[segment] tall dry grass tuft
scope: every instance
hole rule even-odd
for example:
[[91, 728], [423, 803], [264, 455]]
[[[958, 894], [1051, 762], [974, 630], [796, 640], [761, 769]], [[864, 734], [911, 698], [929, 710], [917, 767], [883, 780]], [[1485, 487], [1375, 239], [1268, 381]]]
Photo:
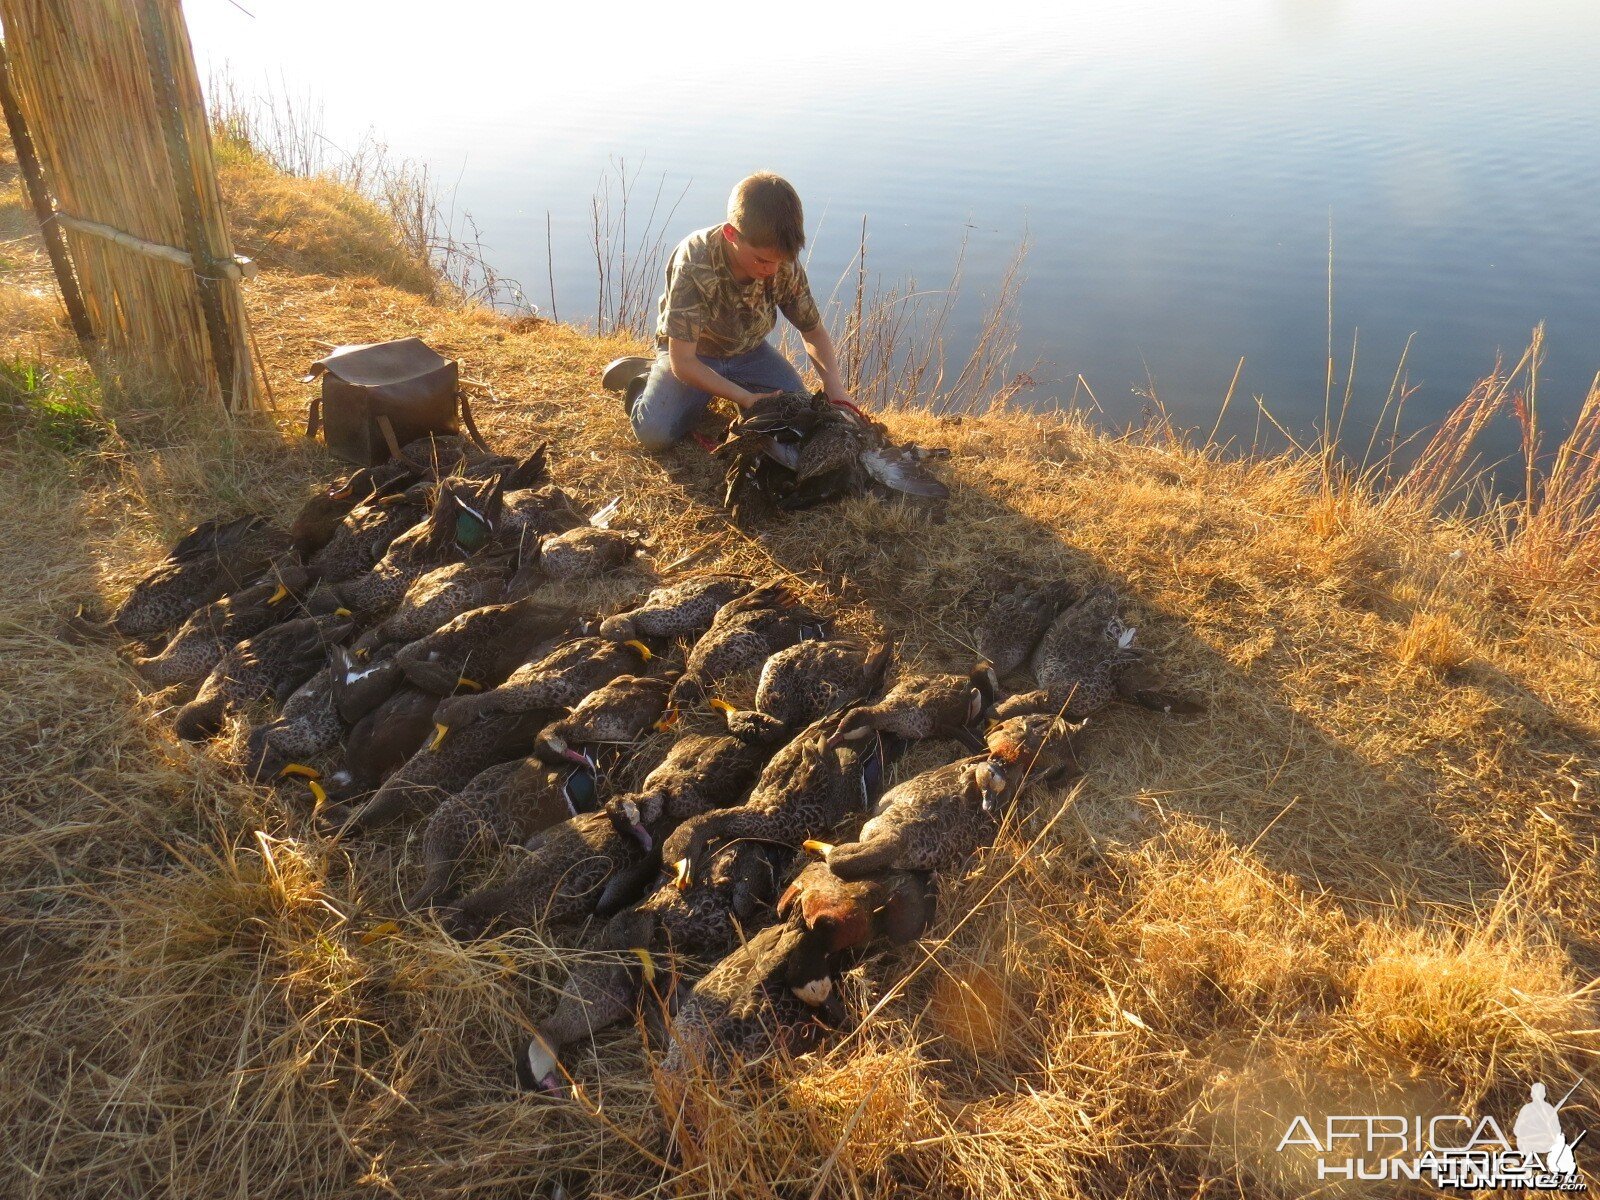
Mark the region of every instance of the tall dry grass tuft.
[[[1030, 378], [1012, 373], [1018, 334], [1018, 312], [1027, 246], [1025, 238], [1005, 269], [963, 359], [952, 365], [949, 352], [949, 329], [960, 295], [965, 253], [964, 240], [947, 287], [923, 290], [914, 277], [886, 286], [878, 276], [868, 276], [868, 222], [863, 218], [858, 248], [823, 307], [825, 318], [836, 339], [840, 369], [846, 388], [858, 402], [875, 411], [915, 407], [939, 413], [973, 411], [1005, 403], [1031, 384]], [[850, 290], [841, 298], [839, 289], [849, 283]], [[790, 331], [785, 330], [784, 345], [793, 339]]]
[[519, 283], [493, 268], [478, 227], [469, 212], [458, 212], [426, 166], [400, 157], [369, 130], [352, 148], [342, 148], [326, 136], [322, 106], [287, 94], [246, 95], [230, 76], [213, 77], [207, 89], [221, 185], [231, 222], [247, 252], [267, 265], [298, 272], [369, 276], [433, 299], [484, 304], [514, 313], [533, 313]]

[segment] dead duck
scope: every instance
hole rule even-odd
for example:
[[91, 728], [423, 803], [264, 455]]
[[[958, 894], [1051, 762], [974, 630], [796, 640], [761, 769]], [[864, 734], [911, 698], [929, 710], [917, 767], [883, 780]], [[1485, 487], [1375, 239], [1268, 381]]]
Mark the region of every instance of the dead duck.
[[787, 851], [761, 843], [741, 842], [729, 846], [716, 856], [706, 877], [684, 892], [670, 882], [608, 920], [599, 937], [599, 949], [624, 953], [597, 956], [574, 963], [553, 1013], [540, 1023], [517, 1067], [523, 1087], [558, 1095], [564, 1093], [560, 1058], [570, 1046], [628, 1018], [636, 1011], [641, 992], [650, 985], [667, 990], [661, 969], [663, 953], [672, 955], [675, 977], [685, 960], [714, 964], [771, 921], [771, 906]]
[[354, 624], [348, 616], [331, 615], [320, 617], [305, 617], [279, 624], [239, 643], [224, 654], [202, 684], [195, 699], [179, 711], [174, 728], [183, 740], [202, 740], [216, 734], [228, 713], [259, 698], [269, 698], [280, 704], [327, 663], [328, 647], [350, 634]]
[[394, 541], [427, 517], [429, 487], [418, 483], [402, 492], [376, 497], [353, 508], [339, 523], [330, 539], [309, 557], [306, 564], [316, 578], [330, 585], [341, 584], [361, 576], [382, 559]]
[[776, 754], [766, 766], [749, 798], [737, 806], [716, 809], [688, 819], [673, 830], [662, 850], [663, 862], [677, 873], [681, 885], [690, 884], [700, 868], [705, 851], [719, 839], [758, 838], [797, 846], [806, 839], [825, 836], [863, 802], [860, 769], [853, 748], [831, 745], [827, 720], [810, 726]]
[[709, 704], [723, 710], [730, 734], [771, 743], [830, 713], [834, 713], [880, 689], [892, 657], [892, 647], [886, 643], [872, 647], [850, 639], [824, 640], [808, 639], [777, 652], [768, 659], [761, 672], [756, 693], [754, 710], [739, 711], [714, 697]]
[[490, 713], [436, 749], [426, 742], [366, 800], [329, 807], [323, 814], [324, 831], [345, 836], [362, 833], [418, 813], [431, 810], [467, 785], [477, 775], [491, 765], [527, 755], [544, 720], [536, 713]]
[[973, 731], [974, 724], [996, 698], [1000, 689], [992, 666], [981, 660], [965, 675], [940, 673], [903, 676], [880, 702], [857, 706], [842, 717], [834, 735], [835, 742], [862, 739], [873, 731], [893, 734], [903, 739], [956, 738], [975, 751], [984, 745]]
[[465, 561], [446, 564], [428, 571], [410, 582], [396, 606], [377, 627], [377, 634], [388, 642], [409, 643], [430, 635], [450, 620], [464, 613], [503, 600], [511, 573], [511, 563], [505, 555], [484, 554]]
[[992, 664], [997, 676], [1003, 678], [1022, 667], [1059, 613], [1074, 599], [1072, 587], [1061, 580], [1041, 582], [1011, 578], [1003, 580], [996, 593], [979, 602], [984, 615], [977, 629], [975, 645], [980, 656]]
[[580, 814], [535, 834], [527, 844], [527, 851], [505, 882], [473, 891], [446, 910], [442, 921], [448, 933], [461, 940], [479, 936], [492, 925], [508, 926], [559, 925], [619, 911], [642, 896], [656, 870], [656, 862], [635, 838], [619, 834], [605, 811]]
[[796, 966], [816, 940], [795, 921], [768, 926], [727, 956], [696, 984], [674, 1018], [664, 1068], [670, 1076], [681, 1078], [697, 1068], [722, 1073], [735, 1064], [748, 1064], [777, 1052], [795, 1054], [818, 1047], [830, 1029], [840, 1026], [846, 1014], [839, 999], [836, 965], [826, 959], [819, 963], [813, 977], [796, 982]]
[[346, 738], [343, 764], [327, 776], [326, 785], [331, 793], [344, 797], [371, 792], [408, 761], [427, 742], [433, 731], [433, 718], [441, 697], [412, 687], [402, 687], [353, 724]]
[[474, 554], [491, 544], [502, 496], [498, 477], [482, 481], [447, 479], [438, 486], [427, 518], [398, 536], [368, 573], [339, 585], [339, 595], [346, 606], [364, 619], [371, 619], [395, 607], [413, 581], [436, 566]]
[[556, 486], [513, 490], [509, 484], [504, 499], [499, 536], [502, 541], [514, 546], [536, 543], [538, 539], [559, 534], [588, 525], [590, 518], [567, 492]]
[[467, 725], [488, 713], [529, 713], [572, 708], [592, 691], [653, 657], [649, 648], [639, 641], [618, 644], [599, 637], [581, 637], [565, 642], [539, 660], [519, 667], [498, 687], [470, 695], [453, 697], [442, 704], [437, 713], [439, 742], [453, 730]]
[[[640, 998], [655, 989], [669, 987], [649, 952], [615, 953], [607, 941], [608, 925], [594, 939], [597, 951], [569, 959], [567, 979], [553, 1012], [539, 1023], [535, 1032], [515, 1063], [518, 1082], [523, 1089], [558, 1096], [567, 1096], [561, 1059], [571, 1046], [591, 1038], [594, 1034], [631, 1018], [639, 1009]], [[648, 1019], [657, 1015], [649, 1006], [643, 1012]]]
[[667, 697], [676, 674], [665, 677], [630, 675], [618, 676], [584, 697], [567, 715], [552, 722], [541, 732], [536, 753], [547, 762], [587, 762], [585, 747], [631, 745], [653, 728], [665, 729], [671, 721], [665, 717]]
[[746, 576], [734, 574], [712, 574], [683, 579], [655, 588], [635, 607], [608, 617], [600, 623], [600, 635], [615, 641], [649, 638], [662, 639], [699, 638], [710, 628], [720, 608], [755, 589], [756, 581]]
[[637, 792], [607, 801], [606, 809], [619, 833], [635, 838], [646, 852], [656, 845], [650, 830], [661, 826], [671, 831], [687, 819], [717, 807], [741, 802], [758, 778], [771, 753], [767, 748], [731, 737], [690, 734], [676, 741], [663, 761], [647, 775]]
[[305, 765], [313, 758], [337, 746], [345, 731], [333, 702], [333, 667], [328, 665], [319, 670], [286, 699], [277, 719], [252, 729], [247, 740], [246, 776], [253, 780], [272, 779], [291, 764]]
[[856, 842], [834, 844], [819, 840], [807, 841], [804, 847], [819, 854], [839, 879], [851, 881], [890, 871], [950, 871], [994, 836], [1001, 799], [1012, 782], [1004, 765], [987, 756], [976, 756], [922, 773], [894, 787], [881, 798], [872, 817], [862, 827]]
[[481, 691], [499, 686], [520, 664], [541, 659], [576, 629], [578, 618], [576, 610], [542, 604], [530, 596], [506, 603], [487, 605], [452, 618], [434, 632], [399, 649], [394, 658], [412, 684], [446, 696], [464, 685]]
[[588, 765], [552, 767], [530, 756], [492, 766], [476, 775], [460, 792], [441, 803], [428, 820], [421, 836], [421, 858], [424, 871], [423, 882], [404, 902], [412, 911], [434, 902], [448, 890], [464, 861], [471, 855], [486, 856], [505, 846], [523, 842], [541, 830], [597, 807], [600, 781]]
[[1120, 614], [1121, 600], [1114, 589], [1105, 586], [1094, 588], [1060, 613], [1032, 655], [1031, 668], [1039, 689], [1011, 697], [995, 706], [994, 715], [1000, 718], [1039, 712], [1063, 715], [1077, 722], [1117, 699], [1126, 698], [1153, 708], [1182, 712], [1200, 712], [1199, 704], [1152, 690], [1144, 673], [1133, 670], [1143, 656], [1133, 645], [1136, 629], [1125, 624]]
[[292, 616], [319, 615], [335, 611], [337, 604], [331, 593], [321, 588], [308, 598], [309, 577], [301, 567], [280, 567], [265, 580], [218, 599], [193, 612], [157, 655], [134, 659], [134, 666], [145, 679], [157, 687], [200, 683], [230, 647]]
[[806, 637], [823, 638], [826, 633], [826, 621], [805, 607], [784, 583], [768, 583], [725, 604], [717, 612], [709, 630], [698, 639], [688, 655], [683, 674], [675, 686], [671, 699], [674, 706], [683, 709], [704, 698], [712, 687], [733, 674], [757, 668], [772, 655]]
[[209, 519], [189, 531], [154, 570], [138, 581], [110, 618], [109, 627], [123, 638], [147, 641], [181, 624], [197, 609], [256, 581], [289, 550], [289, 536], [263, 516], [251, 515], [224, 522]]
[[[921, 936], [933, 918], [936, 904], [929, 874], [917, 872], [890, 871], [856, 880], [845, 880], [833, 872], [824, 860], [810, 862], [787, 886], [777, 902], [778, 917], [794, 920], [818, 939], [821, 954], [830, 956], [879, 944], [890, 946], [906, 944]], [[801, 968], [799, 982], [818, 977], [815, 968]]]
[[467, 460], [456, 473], [468, 479], [484, 480], [497, 476], [505, 492], [522, 491], [542, 488], [550, 479], [549, 442], [543, 442], [529, 455], [519, 458], [511, 455], [489, 454]]
[[950, 491], [922, 465], [929, 459], [948, 456], [948, 450], [894, 444], [885, 426], [853, 407], [832, 405], [821, 392], [810, 396], [800, 393], [780, 393], [759, 399], [732, 424], [716, 454], [727, 462], [724, 502], [738, 519], [755, 493], [766, 494], [780, 509], [799, 509], [849, 494], [897, 495], [925, 500], [945, 500]]
[[289, 528], [289, 538], [299, 561], [307, 562], [332, 539], [344, 518], [357, 505], [400, 492], [419, 481], [421, 474], [416, 466], [403, 460], [391, 460], [385, 463], [365, 468], [315, 489], [303, 505]]
[[390, 699], [405, 684], [405, 674], [394, 658], [397, 648], [391, 645], [384, 645], [371, 652], [360, 646], [335, 646], [329, 652], [334, 671], [334, 703], [345, 723], [352, 726]]
[[510, 586], [520, 594], [527, 594], [546, 581], [572, 581], [596, 579], [631, 566], [650, 545], [649, 539], [641, 533], [585, 525], [557, 534], [525, 542], [526, 551]]
[[613, 948], [666, 952], [709, 965], [722, 958], [760, 925], [770, 920], [780, 881], [796, 852], [792, 848], [764, 841], [743, 839], [727, 843], [708, 855], [705, 870], [689, 884], [681, 887], [676, 868], [664, 874], [656, 889], [639, 902], [610, 918], [606, 937]]
[[1081, 727], [1047, 712], [1013, 717], [995, 723], [984, 733], [984, 742], [991, 757], [1008, 764], [1014, 764], [1016, 769], [1029, 778], [1048, 783], [1055, 783], [1078, 775], [1080, 770], [1071, 738]]

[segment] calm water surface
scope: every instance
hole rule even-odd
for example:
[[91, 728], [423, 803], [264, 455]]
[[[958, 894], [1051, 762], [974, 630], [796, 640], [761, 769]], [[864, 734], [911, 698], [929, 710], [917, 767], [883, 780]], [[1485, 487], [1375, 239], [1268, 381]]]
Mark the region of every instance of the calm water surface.
[[[865, 214], [872, 275], [944, 287], [965, 239], [965, 272], [949, 341], [959, 355], [1020, 241], [1028, 239], [1017, 368], [1039, 364], [1029, 402], [1047, 407], [1086, 379], [1111, 424], [1138, 420], [1150, 382], [1180, 422], [1208, 429], [1240, 357], [1245, 361], [1227, 432], [1251, 439], [1258, 395], [1286, 426], [1307, 435], [1322, 418], [1327, 353], [1329, 232], [1333, 239], [1333, 333], [1341, 394], [1356, 333], [1355, 410], [1372, 417], [1381, 405], [1410, 334], [1408, 427], [1435, 420], [1505, 353], [1514, 360], [1537, 321], [1549, 330], [1539, 403], [1556, 423], [1571, 417], [1600, 361], [1600, 131], [1600, 4], [1288, 0], [1070, 4], [1050, 13], [1004, 3], [887, 13], [866, 5], [566, 5], [562, 16], [528, 5], [185, 0], [202, 74], [225, 67], [242, 90], [317, 99], [330, 140], [351, 146], [373, 128], [398, 152], [428, 162], [480, 225], [492, 262], [548, 312], [546, 214], [553, 225], [554, 292], [561, 319], [594, 319], [589, 200], [618, 159], [639, 170], [637, 191], [677, 204], [669, 240], [719, 219], [730, 184], [749, 170], [770, 166], [795, 182], [807, 206], [811, 277], [821, 299], [849, 272]], [[1488, 447], [1503, 454], [1515, 445], [1507, 428]]]

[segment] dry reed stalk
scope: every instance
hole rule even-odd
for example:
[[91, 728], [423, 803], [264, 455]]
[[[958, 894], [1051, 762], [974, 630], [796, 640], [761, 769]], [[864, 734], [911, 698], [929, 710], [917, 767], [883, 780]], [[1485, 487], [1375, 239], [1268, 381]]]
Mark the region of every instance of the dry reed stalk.
[[[23, 108], [61, 211], [120, 230], [146, 241], [185, 249], [199, 235], [213, 259], [227, 261], [233, 254], [209, 149], [208, 127], [182, 12], [174, 0], [140, 6], [131, 0], [97, 0], [69, 5], [46, 0], [6, 0], [0, 8]], [[66, 235], [94, 329], [111, 354], [148, 364], [182, 391], [219, 398], [218, 369], [199, 297], [195, 272], [68, 228]], [[219, 397], [231, 410], [246, 411], [258, 407], [242, 293], [236, 282], [219, 278], [214, 286], [230, 351], [231, 394]], [[173, 71], [177, 102], [190, 153], [191, 177], [176, 178], [162, 130], [162, 112], [153, 91], [141, 21], [158, 12], [162, 27], [153, 33]], [[179, 188], [192, 193], [203, 229], [187, 229], [179, 203]]]

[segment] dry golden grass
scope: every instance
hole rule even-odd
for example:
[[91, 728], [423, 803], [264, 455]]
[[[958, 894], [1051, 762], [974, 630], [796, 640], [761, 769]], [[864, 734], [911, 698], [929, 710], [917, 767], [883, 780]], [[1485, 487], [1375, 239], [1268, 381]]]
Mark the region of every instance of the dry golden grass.
[[434, 295], [436, 282], [425, 252], [407, 244], [394, 222], [376, 203], [329, 178], [297, 178], [285, 175], [247, 141], [220, 135], [215, 142], [219, 185], [231, 213], [234, 236], [240, 252], [258, 260], [265, 267], [292, 272], [371, 277], [424, 296]]
[[[1559, 1091], [1594, 1063], [1600, 761], [1600, 605], [1574, 576], [1520, 572], [1517, 543], [1491, 521], [1439, 520], [1401, 501], [1329, 481], [1318, 459], [1231, 460], [1159, 434], [1109, 438], [1077, 415], [893, 413], [904, 435], [950, 447], [954, 498], [945, 524], [866, 499], [777, 521], [756, 540], [728, 526], [715, 504], [717, 469], [692, 446], [655, 459], [638, 452], [596, 369], [628, 343], [428, 303], [414, 292], [356, 277], [268, 271], [250, 286], [251, 315], [279, 407], [276, 427], [221, 429], [125, 381], [95, 401], [96, 437], [69, 438], [26, 414], [1, 434], [10, 523], [0, 574], [1, 1117], [10, 1138], [0, 1188], [5, 1196], [510, 1197], [549, 1192], [602, 1196], [1304, 1196], [1316, 1186], [1304, 1160], [1274, 1150], [1293, 1113], [1480, 1109], [1506, 1121], [1535, 1077]], [[954, 665], [970, 659], [973, 589], [1000, 570], [1119, 585], [1169, 688], [1205, 697], [1205, 715], [1176, 719], [1118, 707], [1090, 721], [1080, 745], [1088, 776], [1070, 790], [1037, 790], [963, 880], [946, 882], [941, 920], [925, 939], [851, 979], [861, 1025], [835, 1046], [758, 1078], [694, 1081], [679, 1105], [626, 1028], [572, 1057], [578, 1104], [514, 1095], [509, 1054], [551, 1004], [563, 950], [528, 937], [460, 947], [419, 919], [368, 942], [413, 871], [403, 829], [343, 848], [314, 834], [303, 793], [245, 787], [230, 761], [237, 743], [196, 750], [171, 736], [172, 692], [144, 696], [112, 647], [65, 645], [54, 630], [79, 599], [115, 600], [195, 519], [256, 508], [284, 514], [337, 464], [295, 435], [315, 341], [369, 340], [418, 334], [497, 388], [479, 419], [507, 449], [553, 439], [559, 479], [654, 531], [661, 562], [698, 549], [706, 566], [786, 573], [855, 628], [893, 634], [904, 658]], [[71, 337], [33, 301], [8, 299], [0, 356], [70, 366]], [[1594, 1095], [1580, 1089], [1566, 1113], [1592, 1124]]]

